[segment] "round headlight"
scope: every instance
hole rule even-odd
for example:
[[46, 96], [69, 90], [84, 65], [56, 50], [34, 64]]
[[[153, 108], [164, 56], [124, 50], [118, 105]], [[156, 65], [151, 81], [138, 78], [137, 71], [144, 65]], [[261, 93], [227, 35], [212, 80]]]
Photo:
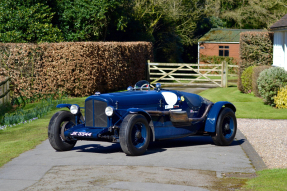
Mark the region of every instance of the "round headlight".
[[106, 106], [105, 113], [107, 116], [112, 116], [114, 111], [112, 107], [108, 106], [107, 108]]
[[70, 112], [73, 114], [77, 114], [79, 109], [77, 105], [72, 105], [70, 108]]

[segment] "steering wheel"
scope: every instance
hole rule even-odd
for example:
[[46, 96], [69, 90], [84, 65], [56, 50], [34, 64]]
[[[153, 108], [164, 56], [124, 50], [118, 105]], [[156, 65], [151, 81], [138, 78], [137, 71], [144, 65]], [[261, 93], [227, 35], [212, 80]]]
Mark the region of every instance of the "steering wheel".
[[149, 90], [151, 86], [154, 90], [154, 86], [153, 86], [149, 84], [143, 84], [140, 89], [141, 90], [145, 87], [143, 86], [147, 86], [144, 88], [147, 88]]

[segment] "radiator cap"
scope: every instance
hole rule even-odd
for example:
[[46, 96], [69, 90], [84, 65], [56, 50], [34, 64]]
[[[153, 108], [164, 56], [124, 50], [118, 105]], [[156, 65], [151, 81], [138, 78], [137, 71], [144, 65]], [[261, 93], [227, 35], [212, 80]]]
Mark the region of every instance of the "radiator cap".
[[101, 93], [99, 92], [95, 92], [96, 97], [97, 96], [101, 95]]

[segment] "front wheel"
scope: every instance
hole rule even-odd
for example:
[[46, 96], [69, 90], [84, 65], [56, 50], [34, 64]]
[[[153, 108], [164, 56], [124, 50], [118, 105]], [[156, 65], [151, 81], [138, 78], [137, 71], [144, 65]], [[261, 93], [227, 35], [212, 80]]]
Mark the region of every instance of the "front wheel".
[[123, 151], [128, 155], [134, 156], [141, 155], [145, 152], [149, 144], [150, 140], [150, 132], [149, 125], [146, 119], [143, 115], [137, 114], [128, 114], [124, 119], [121, 125], [119, 134], [120, 144]]
[[219, 114], [216, 126], [216, 130], [215, 134], [211, 136], [213, 141], [215, 145], [221, 146], [225, 146], [230, 145], [233, 141], [235, 137], [237, 129], [237, 123], [235, 115], [232, 109], [225, 107], [226, 108], [222, 108]]
[[71, 140], [67, 140], [65, 136], [64, 137], [64, 132], [75, 125], [75, 119], [74, 115], [67, 111], [59, 111], [53, 115], [50, 121], [48, 128], [48, 135], [49, 141], [51, 145], [55, 150], [60, 151], [67, 151], [72, 149], [75, 145], [77, 141]]

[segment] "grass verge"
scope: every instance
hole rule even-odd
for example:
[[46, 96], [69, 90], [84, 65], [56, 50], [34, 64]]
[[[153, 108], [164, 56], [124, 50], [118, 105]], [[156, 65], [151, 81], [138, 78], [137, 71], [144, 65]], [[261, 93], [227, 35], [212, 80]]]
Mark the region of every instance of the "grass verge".
[[[14, 127], [10, 127], [5, 130], [0, 130], [0, 167], [14, 158], [19, 156], [22, 153], [31, 149], [35, 148], [40, 143], [48, 138], [48, 125], [51, 118], [54, 113], [58, 111], [64, 109], [56, 109], [56, 108], [51, 111], [44, 117], [40, 119], [34, 121], [30, 123], [19, 125]], [[73, 98], [67, 100], [67, 103], [79, 104], [82, 108], [84, 106], [84, 102], [86, 98]], [[35, 107], [38, 103], [27, 104], [27, 109], [30, 108]]]
[[249, 190], [272, 191], [270, 190], [283, 191], [283, 190], [286, 191], [287, 189], [287, 183], [286, 179], [287, 175], [287, 169], [271, 169], [269, 170], [265, 170], [259, 171], [256, 173], [258, 176], [258, 177], [248, 180], [243, 188]]
[[287, 119], [287, 109], [277, 109], [270, 106], [264, 104], [263, 100], [257, 97], [256, 97], [252, 94], [245, 94], [240, 92], [237, 88], [238, 87], [231, 87], [227, 88], [214, 88], [206, 90], [198, 94], [208, 99], [213, 102], [222, 101], [228, 101], [232, 103], [236, 106], [237, 111], [236, 112], [236, 117], [239, 118], [244, 118], [267, 119]]

